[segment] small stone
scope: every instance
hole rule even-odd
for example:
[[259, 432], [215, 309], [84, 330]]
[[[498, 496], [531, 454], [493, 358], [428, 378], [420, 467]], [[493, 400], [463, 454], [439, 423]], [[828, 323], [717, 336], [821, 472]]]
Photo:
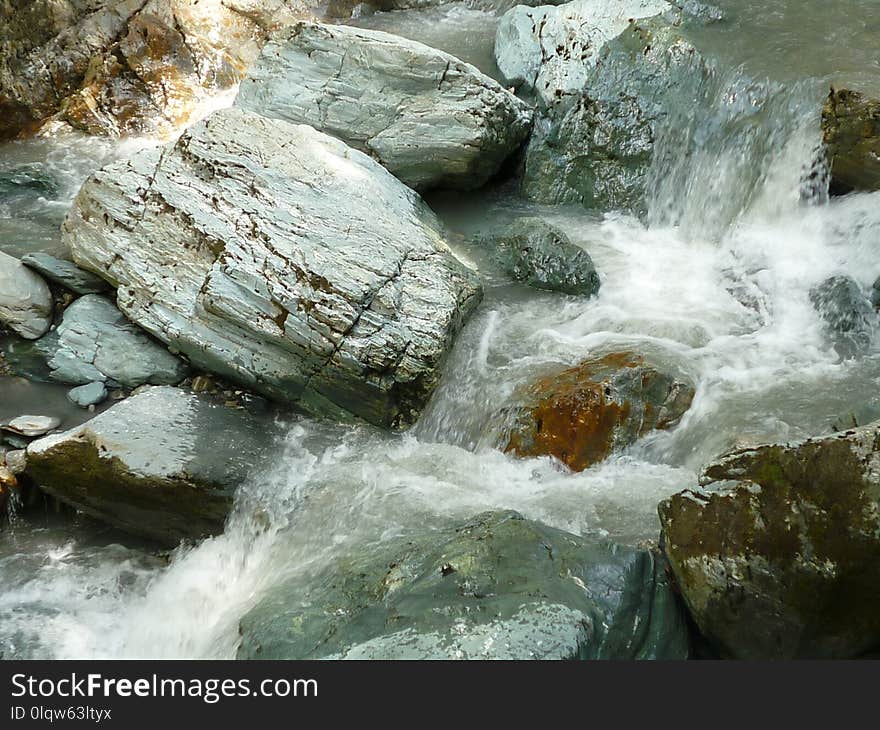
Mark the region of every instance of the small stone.
[[205, 375], [198, 375], [192, 379], [191, 390], [196, 393], [202, 393], [216, 390], [216, 385], [212, 379]]
[[88, 408], [100, 403], [105, 400], [108, 394], [106, 387], [102, 382], [98, 381], [71, 389], [68, 393], [68, 398], [77, 405], [83, 408]]
[[44, 435], [57, 428], [61, 423], [60, 419], [55, 417], [34, 415], [24, 415], [13, 419], [0, 427], [4, 430], [14, 434], [30, 438], [35, 438]]
[[18, 449], [16, 450], [12, 450], [6, 453], [6, 466], [13, 474], [18, 475], [22, 474], [26, 468], [26, 449]]

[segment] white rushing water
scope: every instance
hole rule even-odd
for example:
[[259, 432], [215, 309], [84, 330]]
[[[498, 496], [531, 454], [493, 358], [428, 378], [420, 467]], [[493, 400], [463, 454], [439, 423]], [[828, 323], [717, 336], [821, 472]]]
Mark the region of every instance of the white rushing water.
[[[705, 462], [736, 443], [797, 438], [828, 432], [839, 415], [880, 405], [880, 350], [876, 342], [856, 360], [839, 360], [808, 297], [811, 288], [833, 274], [848, 274], [867, 290], [880, 272], [875, 250], [880, 234], [880, 195], [854, 195], [831, 201], [803, 199], [802, 181], [819, 141], [818, 116], [830, 73], [847, 65], [828, 53], [828, 67], [807, 69], [799, 80], [743, 86], [739, 70], [719, 82], [719, 93], [710, 106], [690, 115], [688, 144], [678, 133], [661, 136], [653, 172], [648, 223], [619, 213], [600, 216], [582, 209], [533, 207], [499, 191], [480, 197], [439, 196], [430, 200], [455, 234], [460, 254], [479, 265], [486, 281], [485, 303], [464, 329], [445, 368], [443, 381], [419, 425], [403, 437], [295, 419], [269, 473], [256, 473], [242, 489], [225, 534], [160, 559], [107, 530], [88, 524], [19, 525], [0, 534], [0, 649], [6, 657], [230, 657], [235, 655], [238, 620], [266, 589], [292, 573], [304, 573], [363, 541], [383, 539], [494, 508], [510, 508], [572, 532], [600, 534], [631, 544], [657, 539], [657, 501], [694, 483]], [[695, 403], [676, 430], [655, 434], [581, 474], [570, 474], [548, 459], [519, 460], [491, 448], [489, 420], [519, 386], [551, 363], [576, 363], [592, 353], [623, 348], [647, 353], [697, 384]], [[471, 238], [525, 212], [542, 214], [590, 252], [603, 279], [599, 298], [587, 300], [537, 292], [509, 283]], [[79, 148], [61, 145], [48, 151], [87, 172], [102, 155], [76, 157]], [[372, 18], [371, 25], [395, 30], [395, 19]], [[855, 23], [864, 3], [853, 1]], [[455, 23], [477, 11], [459, 11]]]

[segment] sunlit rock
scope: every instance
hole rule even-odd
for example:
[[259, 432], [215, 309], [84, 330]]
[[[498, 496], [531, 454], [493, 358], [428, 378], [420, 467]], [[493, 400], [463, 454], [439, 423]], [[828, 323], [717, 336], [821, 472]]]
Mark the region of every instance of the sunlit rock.
[[524, 140], [530, 126], [531, 108], [474, 67], [429, 46], [379, 31], [303, 22], [272, 37], [241, 87], [235, 104], [270, 117], [308, 124], [370, 154], [406, 184], [419, 190], [439, 186], [473, 189], [481, 186], [497, 171], [502, 163]]
[[577, 0], [558, 7], [516, 7], [504, 15], [497, 30], [495, 56], [504, 80], [538, 101], [534, 129], [526, 154], [523, 191], [532, 200], [549, 203], [580, 203], [592, 207], [638, 210], [643, 208], [646, 179], [657, 135], [668, 109], [676, 104], [692, 104], [710, 71], [700, 53], [684, 38], [679, 27], [692, 14], [664, 0]]
[[200, 106], [217, 93], [233, 88], [256, 55], [269, 27], [308, 14], [304, 1], [264, 3], [260, 13], [249, 13], [233, 0], [13, 0], [0, 4], [0, 139], [35, 131], [45, 120], [56, 116], [81, 129], [100, 134], [167, 134], [193, 118]]
[[690, 406], [694, 395], [694, 387], [670, 374], [657, 370], [640, 356], [630, 352], [621, 352], [587, 360], [574, 367], [547, 374], [536, 382], [514, 394], [514, 404], [499, 415], [506, 424], [501, 432], [504, 450], [522, 457], [553, 456], [574, 471], [581, 471], [604, 459], [614, 451], [624, 448], [655, 429], [667, 429], [675, 425]]
[[459, 328], [481, 298], [480, 281], [447, 248], [438, 220], [420, 198], [369, 157], [311, 128], [265, 118], [239, 108], [218, 112], [188, 130], [173, 145], [144, 151], [98, 172], [84, 184], [65, 223], [63, 236], [76, 262], [117, 286], [117, 304], [127, 317], [204, 369], [317, 414], [360, 418], [383, 426], [402, 427], [412, 423], [437, 383], [439, 367]]
[[872, 191], [880, 189], [880, 100], [866, 98], [858, 92], [844, 89], [832, 90], [823, 109], [822, 120], [823, 140], [826, 146], [831, 171], [830, 190], [832, 194], [840, 195], [855, 191]]
[[236, 489], [262, 459], [272, 442], [273, 418], [247, 409], [230, 408], [204, 397], [166, 386], [150, 387], [121, 402], [77, 428], [32, 442], [27, 449], [26, 476], [44, 491], [86, 513], [132, 533], [173, 545], [182, 539], [202, 537], [221, 532]]
[[29, 340], [38, 338], [48, 330], [52, 322], [53, 305], [50, 291], [45, 281], [38, 275], [23, 265], [19, 259], [0, 252], [0, 326], [5, 326]]
[[600, 540], [583, 538], [527, 520], [515, 512], [490, 512], [454, 527], [384, 544], [366, 546], [310, 576], [298, 576], [273, 589], [242, 619], [239, 658], [258, 659], [588, 659], [679, 659], [688, 657], [689, 643], [683, 615], [668, 584], [663, 562], [652, 551], [621, 547]]
[[495, 248], [495, 255], [505, 270], [511, 277], [532, 287], [574, 295], [591, 296], [598, 292], [600, 284], [599, 276], [589, 254], [582, 248], [572, 243], [565, 233], [540, 218], [525, 217], [514, 220], [503, 232], [482, 240], [482, 244]]
[[687, 490], [662, 503], [659, 509], [667, 553], [681, 591], [702, 633], [725, 656], [745, 659], [788, 658], [851, 658], [880, 646], [880, 537], [880, 421], [869, 426], [791, 445], [768, 445], [732, 452], [704, 470], [706, 489]]

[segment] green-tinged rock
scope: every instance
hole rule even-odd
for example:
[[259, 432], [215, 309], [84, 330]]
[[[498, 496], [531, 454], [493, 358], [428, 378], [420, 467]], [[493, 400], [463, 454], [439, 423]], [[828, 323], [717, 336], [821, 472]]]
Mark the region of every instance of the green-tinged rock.
[[871, 303], [856, 281], [847, 276], [833, 276], [819, 284], [810, 291], [810, 299], [825, 323], [827, 332], [838, 354], [843, 358], [852, 358], [868, 349], [871, 343], [874, 325], [877, 319]]
[[502, 233], [487, 240], [488, 245], [494, 246], [497, 258], [510, 276], [533, 287], [574, 295], [591, 296], [598, 292], [600, 284], [599, 277], [589, 253], [571, 242], [565, 233], [539, 218], [525, 217], [516, 220]]
[[65, 310], [62, 323], [34, 346], [43, 354], [48, 367], [50, 380], [77, 385], [97, 382], [111, 382], [133, 388], [146, 383], [158, 385], [177, 384], [185, 378], [189, 370], [187, 365], [126, 318], [108, 298], [92, 294], [79, 298]]
[[76, 428], [35, 441], [28, 446], [26, 475], [44, 491], [84, 512], [130, 532], [173, 545], [185, 538], [197, 538], [221, 532], [235, 489], [262, 460], [273, 439], [274, 420], [267, 413], [226, 407], [208, 398], [170, 387], [149, 387]]
[[102, 382], [97, 381], [88, 384], [73, 388], [68, 392], [68, 398], [77, 405], [84, 408], [101, 403], [105, 400], [108, 394], [106, 387]]
[[827, 150], [831, 170], [830, 193], [840, 195], [855, 191], [872, 191], [880, 189], [880, 100], [867, 99], [860, 93], [844, 89], [832, 89], [823, 109], [822, 120], [823, 139]]
[[581, 471], [634, 442], [654, 429], [665, 429], [674, 426], [690, 406], [694, 396], [694, 387], [670, 374], [662, 372], [645, 361], [643, 357], [630, 352], [620, 352], [589, 359], [573, 367], [553, 372], [514, 394], [515, 404], [505, 409], [500, 416], [508, 425], [502, 429], [502, 446], [505, 451], [524, 457], [553, 456], [574, 471]]
[[25, 255], [21, 260], [24, 265], [41, 274], [46, 278], [78, 294], [89, 294], [106, 292], [110, 287], [105, 281], [96, 275], [81, 269], [71, 262], [56, 258], [48, 254], [38, 252]]
[[854, 658], [880, 646], [880, 421], [866, 427], [790, 445], [768, 445], [731, 452], [706, 469], [704, 482], [716, 484], [716, 491], [688, 490], [665, 500], [659, 508], [667, 554], [681, 591], [702, 633], [723, 655], [736, 658]]
[[357, 659], [461, 659], [686, 658], [689, 644], [684, 618], [667, 581], [662, 561], [651, 552], [580, 537], [522, 518], [517, 512], [485, 513], [457, 527], [366, 548], [331, 565], [317, 576], [292, 578], [271, 592], [242, 619], [239, 658], [270, 659], [338, 658]]

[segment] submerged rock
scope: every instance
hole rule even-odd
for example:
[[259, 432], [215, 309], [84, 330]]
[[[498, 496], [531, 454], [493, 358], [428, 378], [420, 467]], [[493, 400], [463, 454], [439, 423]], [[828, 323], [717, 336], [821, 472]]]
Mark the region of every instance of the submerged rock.
[[683, 36], [679, 28], [685, 11], [664, 0], [579, 0], [557, 7], [515, 7], [503, 16], [496, 34], [495, 57], [504, 80], [537, 99], [535, 128], [527, 149], [522, 189], [530, 199], [547, 203], [581, 203], [588, 206], [642, 210], [647, 176], [659, 130], [670, 108], [681, 104], [692, 105], [710, 72], [700, 53]]
[[61, 323], [56, 330], [36, 343], [46, 358], [52, 380], [72, 384], [84, 384], [103, 382], [130, 387], [135, 387], [147, 383], [156, 385], [177, 384], [185, 378], [188, 371], [187, 365], [149, 337], [140, 329], [126, 319], [120, 311], [105, 297], [92, 294], [79, 298], [66, 309]]
[[880, 100], [867, 99], [860, 93], [844, 89], [832, 89], [823, 109], [822, 120], [823, 140], [826, 146], [830, 167], [830, 193], [840, 195], [855, 191], [871, 191], [880, 190]]
[[264, 3], [262, 13], [249, 14], [236, 7], [236, 0], [10, 0], [0, 6], [0, 140], [35, 131], [46, 119], [56, 116], [87, 132], [115, 135], [166, 134], [193, 119], [200, 105], [215, 94], [233, 88], [255, 56], [269, 24], [305, 14], [305, 2]]
[[42, 253], [31, 253], [22, 257], [21, 262], [27, 267], [36, 271], [48, 279], [80, 295], [101, 293], [106, 291], [110, 288], [104, 280], [94, 274], [81, 269], [71, 262], [56, 258], [48, 254]]
[[527, 217], [517, 219], [502, 233], [489, 238], [485, 243], [495, 247], [497, 257], [508, 274], [513, 278], [536, 288], [575, 295], [592, 296], [599, 291], [600, 281], [591, 257], [586, 251], [571, 242], [565, 233], [539, 218]]
[[743, 659], [790, 658], [853, 658], [880, 646], [880, 447], [880, 421], [866, 427], [790, 445], [768, 445], [731, 452], [705, 470], [705, 484], [717, 483], [715, 491], [689, 490], [664, 501], [659, 508], [666, 551], [683, 595], [702, 633], [726, 656]]
[[457, 527], [363, 549], [331, 565], [316, 576], [294, 578], [274, 589], [242, 619], [239, 658], [258, 659], [587, 659], [683, 659], [688, 655], [688, 638], [683, 616], [667, 581], [662, 561], [653, 553], [569, 534], [523, 518], [515, 512], [491, 512], [478, 516]]
[[74, 429], [33, 442], [28, 446], [26, 475], [44, 491], [86, 513], [132, 533], [172, 545], [183, 539], [204, 537], [221, 531], [236, 489], [261, 462], [272, 442], [273, 422], [269, 416], [216, 404], [213, 400], [167, 386], [148, 387]]
[[621, 352], [587, 360], [574, 367], [548, 374], [513, 397], [519, 402], [504, 413], [503, 449], [522, 457], [553, 456], [574, 471], [581, 471], [634, 442], [654, 429], [668, 429], [675, 425], [690, 406], [694, 396], [694, 387], [647, 364], [643, 357], [630, 352]]
[[5, 325], [26, 339], [38, 339], [51, 327], [53, 308], [51, 292], [43, 279], [25, 266], [16, 258], [0, 252], [0, 325]]
[[441, 363], [463, 321], [476, 306], [482, 293], [478, 277], [450, 253], [438, 220], [420, 198], [369, 157], [313, 129], [234, 108], [211, 115], [165, 148], [148, 149], [98, 172], [84, 184], [62, 229], [76, 263], [118, 286], [117, 304], [127, 317], [205, 370], [318, 414], [361, 418], [383, 426], [402, 427], [412, 423], [436, 385]]
[[419, 189], [441, 186], [470, 189], [482, 186], [527, 136], [531, 114], [528, 106], [479, 70], [450, 55], [417, 42], [378, 31], [301, 22], [271, 38], [240, 89], [236, 104], [266, 116], [311, 125], [373, 156], [407, 185]]
[[831, 339], [839, 356], [843, 358], [852, 358], [867, 350], [870, 346], [877, 317], [870, 302], [856, 281], [847, 276], [833, 276], [819, 284], [810, 291], [810, 299], [825, 323]]

